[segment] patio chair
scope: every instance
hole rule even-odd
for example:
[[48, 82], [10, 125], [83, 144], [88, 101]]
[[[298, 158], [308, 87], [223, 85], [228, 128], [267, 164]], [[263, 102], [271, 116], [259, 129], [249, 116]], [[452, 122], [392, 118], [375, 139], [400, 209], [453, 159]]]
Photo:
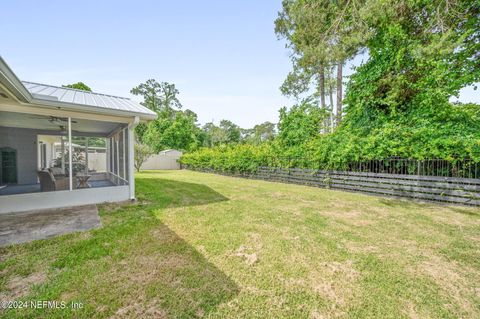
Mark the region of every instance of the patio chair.
[[63, 173], [62, 168], [58, 167], [50, 167], [52, 168], [48, 168], [48, 171], [52, 173], [52, 174], [55, 178], [62, 177], [68, 177], [68, 176], [64, 171]]
[[[63, 177], [59, 176], [55, 177], [50, 171], [46, 170], [36, 171], [40, 181], [41, 192], [56, 191], [63, 190], [69, 190], [69, 177]], [[73, 185], [73, 189], [76, 189], [77, 183], [76, 179], [74, 176]]]

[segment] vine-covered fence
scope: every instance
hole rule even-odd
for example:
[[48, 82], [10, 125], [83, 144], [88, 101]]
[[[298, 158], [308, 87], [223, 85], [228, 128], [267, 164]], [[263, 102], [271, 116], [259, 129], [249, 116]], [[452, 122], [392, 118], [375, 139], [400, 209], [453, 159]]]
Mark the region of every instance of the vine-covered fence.
[[[283, 168], [259, 167], [255, 172], [245, 173], [233, 173], [216, 171], [211, 169], [193, 169], [202, 171], [234, 176], [305, 185], [326, 188], [367, 193], [377, 195], [400, 197], [423, 200], [476, 206], [480, 206], [480, 179], [476, 178], [476, 167], [467, 174], [462, 172], [459, 168], [448, 167], [449, 171], [455, 173], [444, 175], [470, 176], [465, 177], [421, 175], [434, 170], [427, 170], [417, 163], [410, 167], [417, 167], [418, 171], [405, 171], [401, 174], [395, 173], [377, 172], [385, 170], [376, 162], [367, 168], [348, 171], [320, 170], [297, 168]], [[442, 171], [448, 171], [441, 163], [438, 167]]]

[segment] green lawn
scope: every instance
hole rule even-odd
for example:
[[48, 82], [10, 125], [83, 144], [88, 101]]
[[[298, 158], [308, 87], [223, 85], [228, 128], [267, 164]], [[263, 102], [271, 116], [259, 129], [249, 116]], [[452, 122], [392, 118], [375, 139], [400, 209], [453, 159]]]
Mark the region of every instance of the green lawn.
[[480, 209], [417, 203], [307, 187], [234, 178], [187, 171], [159, 172], [137, 174], [138, 203], [131, 205], [106, 205], [100, 208], [103, 228], [96, 230], [0, 249], [0, 300], [50, 300], [82, 302], [83, 309], [45, 310], [20, 309], [0, 313], [6, 317], [85, 318], [97, 317], [134, 318], [140, 317], [173, 318], [207, 317], [212, 318], [402, 318], [480, 318]]

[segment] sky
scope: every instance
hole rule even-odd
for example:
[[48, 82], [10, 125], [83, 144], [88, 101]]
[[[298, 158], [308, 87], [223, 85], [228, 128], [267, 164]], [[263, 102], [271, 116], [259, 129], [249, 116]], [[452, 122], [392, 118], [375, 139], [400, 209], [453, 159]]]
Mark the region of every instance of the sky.
[[[96, 92], [128, 97], [141, 102], [139, 97], [130, 95], [131, 88], [151, 78], [174, 83], [180, 92], [179, 98], [183, 105], [197, 113], [200, 124], [212, 121], [218, 124], [221, 119], [228, 119], [246, 129], [265, 121], [278, 122], [278, 109], [295, 104], [294, 100], [282, 96], [279, 88], [291, 68], [289, 53], [283, 41], [279, 41], [274, 32], [274, 21], [281, 6], [281, 0], [232, 0], [120, 1], [85, 1], [6, 1], [2, 6], [0, 54], [21, 80], [57, 85], [84, 82]], [[465, 102], [480, 102], [480, 93], [468, 88], [462, 91], [460, 99]], [[349, 68], [362, 62], [360, 57], [347, 64], [345, 75], [350, 74]]]

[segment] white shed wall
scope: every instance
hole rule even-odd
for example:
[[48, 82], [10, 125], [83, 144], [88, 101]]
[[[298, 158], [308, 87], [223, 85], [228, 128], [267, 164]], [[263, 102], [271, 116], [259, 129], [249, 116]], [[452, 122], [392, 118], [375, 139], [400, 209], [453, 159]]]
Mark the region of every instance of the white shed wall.
[[144, 162], [141, 167], [142, 170], [178, 170], [181, 168], [180, 165], [179, 160], [182, 153], [180, 152], [172, 154], [168, 153], [163, 155], [162, 152], [159, 154], [153, 155]]

